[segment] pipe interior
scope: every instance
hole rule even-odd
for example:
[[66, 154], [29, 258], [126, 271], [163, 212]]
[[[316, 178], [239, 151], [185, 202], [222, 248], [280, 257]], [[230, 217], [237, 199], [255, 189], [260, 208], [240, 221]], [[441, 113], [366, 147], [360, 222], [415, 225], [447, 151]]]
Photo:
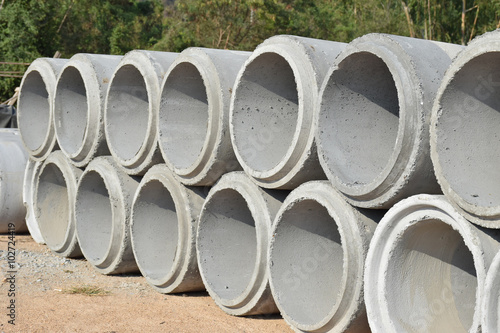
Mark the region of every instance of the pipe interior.
[[[54, 112], [55, 128], [57, 132], [58, 142], [62, 149], [69, 154], [74, 154], [82, 147], [87, 125], [88, 112], [87, 91], [82, 77], [80, 73], [75, 67], [69, 66], [62, 72], [58, 82], [55, 95]], [[98, 110], [93, 111], [98, 113]]]
[[70, 205], [67, 185], [63, 174], [57, 165], [48, 162], [39, 176], [36, 199], [36, 206], [37, 220], [40, 230], [47, 245], [52, 249], [56, 249], [61, 248], [64, 244], [70, 223], [71, 223]]
[[316, 201], [308, 199], [293, 204], [281, 216], [274, 234], [274, 240], [271, 250], [270, 273], [274, 288], [274, 294], [284, 313], [298, 323], [305, 326], [315, 325], [324, 320], [340, 301], [343, 293], [342, 286], [344, 266], [344, 251], [339, 231], [335, 220], [331, 217], [326, 208]]
[[341, 183], [348, 185], [363, 185], [372, 182], [384, 169], [391, 159], [398, 135], [399, 117], [399, 104], [397, 87], [392, 75], [384, 61], [375, 55], [367, 52], [360, 52], [348, 56], [340, 62], [337, 70], [333, 72], [323, 93], [318, 133], [323, 154], [323, 158], [331, 172], [337, 176]]
[[18, 102], [18, 106], [22, 114], [18, 125], [22, 134], [23, 141], [30, 150], [35, 151], [43, 145], [44, 141], [48, 134], [50, 126], [50, 107], [49, 98], [45, 83], [42, 77], [38, 71], [34, 70], [26, 75], [22, 88], [21, 97]]
[[444, 177], [452, 188], [463, 200], [472, 205], [484, 207], [500, 207], [500, 155], [490, 147], [500, 147], [500, 52], [491, 52], [479, 56], [466, 63], [456, 74], [454, 78], [447, 86], [440, 101], [441, 108], [437, 126], [437, 140], [436, 144], [439, 157], [439, 163]]
[[[279, 164], [285, 157], [288, 151], [293, 148], [293, 141], [297, 126], [299, 111], [298, 83], [300, 84], [288, 62], [280, 55], [273, 53], [263, 53], [248, 64], [240, 80], [236, 98], [234, 99], [232, 124], [234, 129], [233, 138], [238, 152], [248, 167], [255, 171], [262, 172], [270, 170]], [[303, 107], [313, 107], [308, 105]]]
[[[207, 203], [200, 219], [200, 225], [198, 233], [198, 242], [200, 269], [209, 287], [222, 299], [232, 300], [243, 294], [248, 287], [256, 267], [257, 243], [255, 222], [245, 199], [239, 192], [231, 189], [225, 189], [215, 193]], [[264, 253], [260, 254], [265, 257]]]
[[115, 74], [108, 91], [107, 99], [106, 122], [106, 127], [108, 143], [116, 154], [123, 160], [129, 160], [135, 157], [145, 142], [147, 137], [150, 115], [148, 93], [144, 79], [140, 71], [134, 65], [126, 65], [119, 68]]
[[388, 305], [388, 310], [396, 327], [397, 331], [438, 333], [445, 332], [468, 332], [473, 322], [476, 300], [477, 278], [472, 254], [465, 244], [461, 235], [449, 225], [439, 220], [429, 220], [417, 223], [408, 229], [398, 241], [390, 259], [387, 272], [385, 297]]
[[106, 256], [111, 243], [113, 226], [113, 215], [110, 195], [101, 175], [95, 171], [91, 171], [84, 175], [80, 182], [77, 195], [76, 210], [76, 219], [78, 238], [81, 247], [87, 260], [91, 262], [96, 262], [102, 260]]
[[179, 236], [178, 223], [178, 218], [174, 201], [170, 193], [159, 180], [151, 180], [142, 187], [136, 200], [134, 206], [133, 222], [131, 232], [132, 232], [134, 251], [137, 262], [145, 276], [157, 280], [165, 277], [171, 272], [176, 255]]
[[182, 169], [191, 167], [196, 161], [201, 153], [205, 143], [208, 133], [209, 111], [207, 92], [207, 88], [203, 79], [197, 68], [192, 63], [182, 62], [175, 66], [168, 76], [163, 88], [159, 116], [159, 124], [160, 138], [162, 145], [162, 149], [170, 163], [176, 168]]

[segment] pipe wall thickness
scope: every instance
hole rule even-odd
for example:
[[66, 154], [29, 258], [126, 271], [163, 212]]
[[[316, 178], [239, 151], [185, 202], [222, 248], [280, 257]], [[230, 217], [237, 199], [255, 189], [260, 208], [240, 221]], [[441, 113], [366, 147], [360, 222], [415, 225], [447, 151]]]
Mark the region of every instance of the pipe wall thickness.
[[39, 161], [36, 161], [31, 158], [29, 158], [27, 162], [23, 180], [23, 203], [26, 209], [26, 218], [25, 216], [26, 225], [31, 236], [37, 243], [42, 244], [46, 244], [41, 233], [34, 209], [35, 182], [38, 177], [41, 167], [43, 163]]

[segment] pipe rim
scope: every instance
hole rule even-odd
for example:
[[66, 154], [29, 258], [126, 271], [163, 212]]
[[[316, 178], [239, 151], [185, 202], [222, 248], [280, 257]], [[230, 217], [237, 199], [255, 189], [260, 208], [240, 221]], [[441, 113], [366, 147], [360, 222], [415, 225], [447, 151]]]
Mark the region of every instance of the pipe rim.
[[[41, 168], [42, 162], [29, 158], [26, 167], [23, 182], [23, 203], [26, 208], [26, 224], [29, 232], [31, 236], [37, 243], [41, 244], [45, 244], [45, 240], [43, 239], [43, 235], [41, 234], [37, 219], [36, 218], [34, 207], [34, 182]], [[0, 194], [2, 190], [0, 182]]]
[[481, 327], [484, 333], [493, 333], [499, 331], [499, 307], [500, 291], [498, 288], [500, 281], [500, 251], [494, 258], [487, 274], [484, 290], [484, 297], [482, 305], [482, 318]]

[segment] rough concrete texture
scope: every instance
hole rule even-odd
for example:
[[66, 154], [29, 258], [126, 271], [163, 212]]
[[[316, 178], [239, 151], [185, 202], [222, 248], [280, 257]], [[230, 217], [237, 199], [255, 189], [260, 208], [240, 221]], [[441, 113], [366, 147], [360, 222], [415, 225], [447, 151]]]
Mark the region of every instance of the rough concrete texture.
[[76, 167], [85, 167], [95, 156], [109, 155], [109, 150], [106, 143], [104, 131], [104, 106], [105, 96], [111, 77], [122, 57], [121, 56], [90, 54], [76, 54], [64, 66], [58, 78], [54, 98], [54, 124], [58, 145]]
[[267, 188], [292, 189], [306, 181], [326, 178], [319, 164], [314, 139], [315, 134], [314, 113], [318, 99], [319, 88], [328, 69], [337, 55], [344, 49], [347, 44], [294, 36], [275, 36], [266, 40], [256, 48], [239, 73], [234, 86], [231, 101], [230, 122], [231, 138], [237, 158], [246, 173], [250, 175], [258, 185]]
[[57, 148], [53, 122], [53, 99], [56, 86], [56, 80], [63, 66], [67, 63], [68, 59], [38, 58], [32, 62], [26, 71], [21, 82], [18, 103], [17, 116], [19, 128], [24, 146], [30, 155], [34, 160], [43, 161], [51, 152]]
[[328, 181], [311, 181], [300, 186], [290, 193], [277, 214], [273, 227], [269, 253], [270, 281], [272, 293], [283, 317], [294, 330], [300, 332], [368, 332], [369, 328], [364, 304], [363, 285], [363, 274], [365, 259], [370, 240], [378, 223], [385, 211], [381, 210], [366, 210], [354, 208], [342, 198]]
[[250, 53], [246, 52], [200, 48], [188, 48], [182, 52], [170, 68], [165, 76], [162, 86], [161, 102], [159, 110], [159, 142], [164, 159], [167, 164], [179, 177], [185, 185], [212, 185], [225, 173], [241, 169], [234, 154], [229, 134], [229, 109], [233, 86], [238, 72]]
[[137, 264], [142, 274], [155, 289], [163, 293], [176, 293], [190, 291], [205, 290], [203, 282], [199, 273], [195, 245], [199, 214], [206, 195], [203, 187], [187, 187], [181, 184], [170, 169], [164, 165], [156, 165], [151, 168], [143, 178], [134, 196], [132, 211], [132, 218], [130, 227], [132, 246]]
[[483, 303], [481, 304], [482, 308], [482, 317], [481, 328], [483, 333], [495, 333], [500, 332], [500, 313], [499, 309], [500, 297], [500, 252], [498, 252], [493, 261], [487, 273], [485, 285]]
[[23, 203], [22, 196], [22, 186], [28, 155], [23, 146], [19, 131], [18, 129], [0, 129], [0, 223], [0, 233], [6, 233], [13, 230], [9, 226], [10, 223], [15, 224], [14, 230], [18, 232], [28, 231], [25, 221], [26, 210]]
[[485, 295], [484, 288], [486, 273], [499, 248], [500, 231], [475, 226], [462, 217], [443, 196], [422, 194], [411, 197], [396, 204], [387, 213], [377, 227], [367, 255], [365, 274], [365, 300], [370, 326], [373, 332], [480, 332], [481, 316], [481, 304]]
[[129, 227], [133, 197], [139, 183], [139, 178], [127, 175], [111, 156], [102, 156], [96, 158], [87, 166], [78, 183], [75, 207], [76, 227], [78, 240], [84, 256], [94, 267], [97, 271], [103, 274], [113, 274], [138, 271], [138, 267], [135, 261], [130, 239], [130, 231]]
[[40, 244], [45, 244], [44, 240], [41, 233], [36, 216], [34, 206], [34, 194], [35, 182], [41, 169], [42, 163], [41, 161], [36, 161], [31, 158], [29, 158], [26, 165], [23, 181], [23, 190], [22, 194], [23, 198], [23, 203], [26, 209], [26, 215], [25, 220], [27, 228], [30, 234], [35, 241]]
[[351, 204], [365, 208], [388, 208], [401, 199], [420, 193], [441, 193], [434, 174], [429, 152], [429, 128], [432, 105], [441, 80], [452, 59], [463, 47], [457, 45], [384, 34], [369, 34], [353, 40], [338, 57], [326, 76], [321, 89], [316, 120], [318, 124], [317, 140], [319, 160], [326, 174], [335, 187], [342, 192]]
[[72, 165], [67, 157], [60, 151], [54, 151], [46, 159], [35, 176], [33, 189], [34, 193], [34, 199], [33, 204], [35, 213], [34, 215], [35, 219], [38, 223], [39, 229], [44, 240], [48, 247], [55, 253], [64, 257], [81, 257], [82, 253], [78, 244], [75, 225], [75, 212], [74, 207], [77, 183], [83, 171]]
[[500, 30], [482, 35], [472, 41], [467, 48], [456, 57], [444, 77], [436, 98], [432, 113], [431, 138], [431, 155], [436, 175], [444, 194], [456, 208], [470, 221], [486, 227], [500, 228], [500, 145], [500, 101], [499, 97], [500, 91]]
[[112, 155], [118, 163], [124, 167], [125, 172], [134, 175], [142, 175], [153, 165], [163, 162], [162, 156], [158, 147], [157, 121], [160, 98], [160, 86], [166, 72], [178, 54], [176, 53], [135, 50], [129, 52], [124, 56], [113, 75], [107, 91], [105, 102], [105, 113], [104, 117], [106, 141]]
[[249, 177], [243, 172], [238, 171], [225, 174], [210, 191], [203, 206], [198, 227], [196, 244], [198, 259], [198, 264], [206, 289], [219, 307], [228, 314], [240, 316], [270, 313], [278, 312], [272, 296], [268, 281], [269, 273], [267, 262], [267, 254], [272, 222], [288, 191], [265, 190], [255, 185]]

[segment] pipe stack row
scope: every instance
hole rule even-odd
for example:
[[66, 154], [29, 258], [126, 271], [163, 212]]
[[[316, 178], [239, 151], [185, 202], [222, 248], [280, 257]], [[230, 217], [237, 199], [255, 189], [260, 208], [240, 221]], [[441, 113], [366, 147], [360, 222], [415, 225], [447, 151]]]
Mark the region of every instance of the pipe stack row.
[[30, 155], [24, 187], [29, 194], [28, 208], [41, 241], [58, 254], [69, 257], [83, 256], [103, 275], [139, 271], [156, 290], [166, 294], [206, 289], [219, 307], [231, 316], [279, 313], [297, 332], [461, 332], [498, 331], [499, 278], [500, 220], [500, 93], [500, 31], [479, 36], [468, 47], [384, 34], [368, 34], [347, 44], [294, 36], [273, 36], [250, 52], [189, 48], [178, 54], [135, 50], [121, 56], [78, 54], [67, 60], [37, 59], [27, 71], [22, 81], [19, 104], [19, 123], [23, 143]]

